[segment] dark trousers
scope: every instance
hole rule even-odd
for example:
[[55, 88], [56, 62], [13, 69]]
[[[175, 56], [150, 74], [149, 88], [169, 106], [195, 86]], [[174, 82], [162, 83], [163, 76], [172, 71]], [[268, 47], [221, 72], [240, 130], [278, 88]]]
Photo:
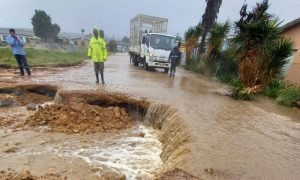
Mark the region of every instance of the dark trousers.
[[94, 68], [96, 76], [97, 82], [99, 82], [99, 74], [100, 72], [102, 82], [104, 82], [104, 62], [94, 62]]
[[27, 62], [26, 56], [24, 55], [22, 55], [16, 54], [15, 57], [17, 61], [18, 65], [18, 67], [20, 70], [20, 75], [23, 76], [24, 76], [24, 67], [28, 76], [31, 76], [31, 73], [30, 68]]
[[173, 76], [174, 77], [176, 72], [177, 62], [176, 60], [171, 60], [171, 65], [170, 72], [170, 76]]

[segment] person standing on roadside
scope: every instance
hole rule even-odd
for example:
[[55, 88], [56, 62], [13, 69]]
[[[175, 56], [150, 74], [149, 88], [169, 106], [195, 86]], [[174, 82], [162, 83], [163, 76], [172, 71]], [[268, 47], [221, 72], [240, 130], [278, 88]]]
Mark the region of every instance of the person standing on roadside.
[[90, 59], [94, 62], [94, 67], [96, 78], [96, 83], [99, 84], [99, 74], [100, 72], [102, 83], [103, 84], [105, 84], [104, 77], [104, 62], [106, 61], [107, 57], [107, 50], [105, 41], [100, 37], [99, 29], [97, 28], [93, 28], [93, 36], [90, 40], [88, 51], [88, 55]]
[[177, 65], [181, 64], [180, 63], [181, 58], [181, 54], [180, 50], [181, 42], [178, 42], [178, 45], [172, 49], [170, 53], [169, 58], [171, 64], [170, 73], [170, 77], [174, 77], [173, 78], [175, 77], [176, 69]]
[[18, 68], [20, 69], [20, 76], [23, 77], [24, 75], [24, 67], [28, 76], [31, 76], [31, 73], [30, 68], [27, 62], [26, 55], [24, 47], [25, 43], [21, 38], [17, 37], [14, 29], [9, 29], [9, 31], [10, 35], [7, 38], [7, 42], [12, 48], [13, 53], [16, 59], [18, 64]]

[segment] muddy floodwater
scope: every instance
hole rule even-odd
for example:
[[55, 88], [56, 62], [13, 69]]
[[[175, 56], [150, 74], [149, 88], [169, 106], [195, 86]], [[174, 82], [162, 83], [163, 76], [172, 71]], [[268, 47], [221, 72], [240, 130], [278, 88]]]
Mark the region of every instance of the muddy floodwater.
[[[22, 130], [14, 133], [10, 130], [0, 129], [1, 148], [10, 147], [16, 147], [15, 151], [8, 153], [0, 153], [0, 170], [12, 169], [17, 171], [30, 169], [33, 175], [42, 175], [48, 172], [61, 174], [71, 178], [92, 179], [102, 172], [112, 170], [129, 179], [137, 178], [140, 174], [141, 178], [154, 177], [155, 172], [167, 170], [171, 167], [180, 169], [200, 179], [283, 179], [296, 180], [300, 179], [300, 110], [277, 105], [273, 100], [262, 97], [250, 102], [236, 101], [224, 96], [217, 95], [216, 91], [226, 91], [227, 87], [204, 77], [179, 68], [175, 79], [171, 79], [162, 71], [147, 71], [129, 64], [129, 58], [127, 54], [111, 55], [105, 65], [105, 73], [106, 85], [96, 85], [94, 75], [92, 62], [88, 62], [81, 66], [66, 69], [62, 68], [35, 70], [31, 79], [19, 79], [14, 72], [4, 72], [0, 79], [2, 86], [10, 86], [16, 82], [20, 84], [29, 83], [54, 85], [65, 91], [122, 92], [134, 97], [145, 98], [152, 102], [165, 104], [175, 109], [187, 127], [183, 128], [190, 136], [182, 142], [189, 142], [179, 152], [176, 146], [166, 145], [167, 141], [177, 142], [172, 136], [173, 131], [180, 131], [174, 126], [168, 130], [167, 124], [160, 129], [138, 123], [134, 123], [131, 128], [112, 133], [90, 134], [81, 135], [45, 132], [36, 128], [32, 130]], [[1, 109], [1, 116], [19, 112], [11, 112]], [[159, 134], [164, 130], [172, 134], [165, 133], [162, 138]], [[176, 134], [176, 139], [181, 138], [183, 134]], [[174, 159], [171, 164], [167, 164], [169, 159]], [[171, 154], [172, 149], [178, 153]], [[180, 160], [174, 156], [181, 156]], [[144, 136], [138, 136], [142, 132]]]

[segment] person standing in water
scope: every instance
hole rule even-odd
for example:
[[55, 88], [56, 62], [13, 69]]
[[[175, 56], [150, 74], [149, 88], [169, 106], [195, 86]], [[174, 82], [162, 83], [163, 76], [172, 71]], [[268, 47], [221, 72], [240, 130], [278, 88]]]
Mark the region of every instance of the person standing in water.
[[7, 42], [12, 48], [13, 53], [16, 59], [18, 64], [18, 68], [20, 69], [20, 76], [23, 77], [24, 75], [24, 67], [28, 76], [31, 76], [31, 73], [29, 65], [28, 65], [25, 51], [24, 46], [25, 46], [25, 42], [20, 37], [16, 36], [15, 30], [13, 29], [9, 29], [9, 31], [10, 35], [7, 38]]
[[94, 62], [94, 67], [96, 78], [96, 83], [99, 84], [99, 74], [100, 72], [102, 83], [103, 84], [105, 84], [104, 77], [104, 62], [106, 61], [107, 57], [107, 50], [105, 41], [100, 37], [99, 29], [97, 28], [93, 28], [93, 36], [90, 40], [88, 51], [88, 55], [90, 59]]
[[174, 77], [173, 78], [175, 77], [176, 69], [177, 66], [180, 62], [181, 58], [181, 54], [180, 50], [181, 42], [178, 42], [178, 45], [172, 49], [170, 53], [169, 58], [171, 64], [170, 73], [170, 77]]

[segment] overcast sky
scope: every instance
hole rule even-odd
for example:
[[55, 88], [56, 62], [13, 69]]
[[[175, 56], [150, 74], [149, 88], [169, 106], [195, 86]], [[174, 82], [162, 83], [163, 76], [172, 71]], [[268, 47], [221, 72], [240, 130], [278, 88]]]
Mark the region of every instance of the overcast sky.
[[[121, 37], [125, 35], [129, 35], [129, 22], [131, 18], [138, 14], [143, 14], [168, 18], [169, 20], [168, 33], [174, 35], [177, 33], [183, 34], [188, 27], [195, 25], [200, 21], [206, 5], [204, 0], [14, 0], [0, 0], [0, 27], [19, 27], [32, 28], [31, 21], [35, 9], [45, 10], [52, 18], [52, 22], [59, 24], [63, 32], [75, 32], [80, 33], [80, 29], [83, 28], [89, 33], [92, 27], [97, 26], [103, 28], [106, 34], [112, 36]], [[286, 23], [300, 17], [299, 8], [300, 10], [300, 0], [269, 0], [271, 4], [270, 12], [280, 16]], [[225, 21], [227, 18], [233, 21], [239, 18], [239, 11], [245, 0], [223, 0], [219, 16], [218, 21]], [[253, 7], [256, 1], [263, 1], [261, 0], [247, 0], [248, 4]]]

